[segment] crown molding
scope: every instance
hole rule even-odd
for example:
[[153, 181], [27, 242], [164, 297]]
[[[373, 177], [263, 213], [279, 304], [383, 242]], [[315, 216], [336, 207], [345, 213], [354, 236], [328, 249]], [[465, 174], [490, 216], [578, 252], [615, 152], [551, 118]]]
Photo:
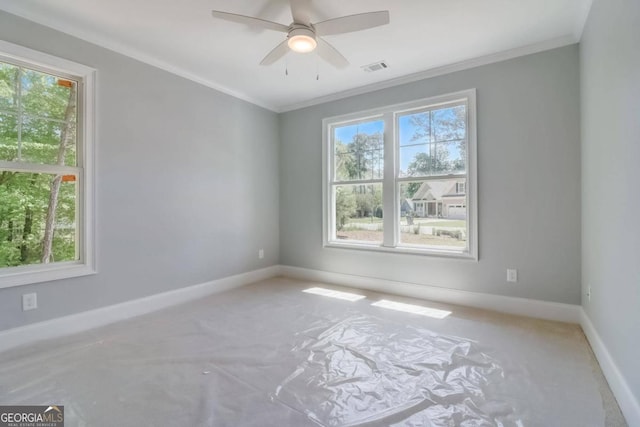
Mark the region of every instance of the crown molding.
[[289, 105], [276, 109], [276, 112], [283, 113], [359, 95], [439, 76], [511, 59], [561, 47], [577, 43], [579, 41], [572, 33], [561, 37], [517, 48], [499, 52], [430, 69], [400, 77], [387, 80], [343, 91], [301, 102]]
[[247, 94], [227, 87], [207, 78], [202, 77], [185, 69], [152, 56], [139, 50], [115, 41], [97, 35], [90, 32], [72, 28], [52, 18], [43, 18], [27, 8], [25, 2], [23, 7], [15, 3], [11, 4], [4, 3], [0, 4], [0, 9], [6, 12], [93, 44], [152, 66], [192, 81], [220, 92], [269, 110], [277, 112], [277, 108], [273, 105], [266, 103]]
[[573, 44], [579, 42], [591, 5], [592, 1], [588, 2], [579, 18], [572, 34], [534, 44], [495, 53], [466, 60], [355, 88], [337, 92], [297, 103], [281, 106], [273, 104], [220, 84], [208, 78], [203, 77], [185, 69], [123, 44], [86, 31], [70, 28], [63, 23], [49, 17], [45, 19], [22, 5], [26, 3], [0, 3], [0, 9], [9, 13], [91, 43], [155, 67], [231, 96], [277, 113], [282, 113], [338, 100], [430, 78], [507, 60]]
[[587, 0], [582, 6], [579, 14], [576, 19], [576, 22], [574, 30], [574, 36], [577, 41], [579, 41], [582, 39], [582, 35], [584, 31], [594, 0]]

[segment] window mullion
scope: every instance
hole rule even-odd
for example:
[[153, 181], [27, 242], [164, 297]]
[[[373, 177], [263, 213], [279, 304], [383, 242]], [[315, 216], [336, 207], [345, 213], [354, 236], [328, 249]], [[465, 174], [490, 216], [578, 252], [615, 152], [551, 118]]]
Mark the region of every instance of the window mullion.
[[38, 164], [23, 162], [13, 162], [0, 160], [0, 170], [19, 172], [27, 172], [53, 174], [78, 174], [82, 172], [82, 168], [73, 166], [68, 166], [45, 164]]
[[397, 175], [396, 146], [396, 132], [393, 112], [388, 112], [383, 115], [384, 125], [384, 171], [383, 194], [383, 246], [390, 247], [395, 247], [397, 240], [397, 229], [399, 210], [396, 205], [396, 187], [395, 178]]
[[401, 183], [404, 182], [431, 181], [429, 180], [437, 181], [451, 179], [467, 179], [467, 173], [455, 173], [457, 174], [437, 175], [428, 175], [408, 176], [397, 178], [397, 181]]
[[18, 71], [17, 92], [16, 96], [17, 100], [17, 138], [18, 148], [17, 152], [18, 160], [22, 160], [22, 123], [23, 119], [22, 92], [22, 67], [18, 67]]
[[330, 183], [329, 184], [333, 186], [338, 185], [368, 185], [384, 183], [382, 179], [365, 179], [363, 180], [348, 180], [330, 181]]
[[[38, 115], [31, 113], [26, 113], [22, 107], [20, 113], [16, 108], [15, 112], [14, 110], [0, 108], [0, 114], [11, 114], [9, 115], [19, 114], [23, 117], [35, 119], [52, 122], [62, 124], [73, 124], [75, 120], [64, 121], [66, 120], [52, 118], [45, 115]], [[21, 103], [20, 99], [17, 100]]]

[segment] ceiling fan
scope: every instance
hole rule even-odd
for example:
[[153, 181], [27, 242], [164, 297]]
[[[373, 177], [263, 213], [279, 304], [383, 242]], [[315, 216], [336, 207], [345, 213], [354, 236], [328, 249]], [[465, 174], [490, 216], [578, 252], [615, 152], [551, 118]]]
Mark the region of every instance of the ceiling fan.
[[212, 12], [213, 17], [264, 29], [286, 33], [288, 37], [262, 59], [259, 65], [268, 65], [272, 64], [284, 56], [290, 50], [301, 53], [311, 52], [317, 49], [318, 55], [327, 62], [338, 68], [346, 68], [349, 64], [348, 60], [321, 36], [335, 35], [363, 30], [387, 24], [390, 22], [388, 11], [367, 12], [331, 19], [316, 23], [310, 23], [311, 0], [290, 0], [290, 4], [293, 21], [289, 26], [259, 18], [214, 10]]

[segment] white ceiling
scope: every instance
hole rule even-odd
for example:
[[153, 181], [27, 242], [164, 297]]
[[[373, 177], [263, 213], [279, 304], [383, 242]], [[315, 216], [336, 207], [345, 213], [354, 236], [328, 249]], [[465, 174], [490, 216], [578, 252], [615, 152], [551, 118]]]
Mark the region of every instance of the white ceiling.
[[[215, 9], [259, 17], [289, 25], [292, 20], [287, 0], [43, 0], [0, 0], [0, 8], [160, 67], [276, 111], [284, 111], [325, 100], [419, 78], [438, 68], [459, 63], [477, 64], [491, 60], [578, 42], [592, 0], [313, 0], [312, 22], [368, 11], [390, 10], [390, 25], [359, 32], [325, 37], [352, 63], [347, 69], [338, 70], [319, 60], [315, 54], [290, 54], [268, 68], [257, 64], [277, 44], [285, 38], [285, 34], [269, 31], [255, 31], [243, 25], [212, 19], [210, 10]], [[389, 69], [366, 74], [360, 66], [384, 59], [389, 65]]]

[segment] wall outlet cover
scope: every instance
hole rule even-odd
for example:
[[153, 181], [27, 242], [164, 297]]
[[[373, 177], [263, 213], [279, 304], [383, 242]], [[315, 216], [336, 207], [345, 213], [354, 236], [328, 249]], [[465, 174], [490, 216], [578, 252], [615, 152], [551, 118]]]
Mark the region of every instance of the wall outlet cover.
[[35, 293], [31, 293], [27, 294], [23, 294], [22, 297], [22, 305], [23, 311], [34, 310], [32, 309], [37, 309], [37, 294]]

